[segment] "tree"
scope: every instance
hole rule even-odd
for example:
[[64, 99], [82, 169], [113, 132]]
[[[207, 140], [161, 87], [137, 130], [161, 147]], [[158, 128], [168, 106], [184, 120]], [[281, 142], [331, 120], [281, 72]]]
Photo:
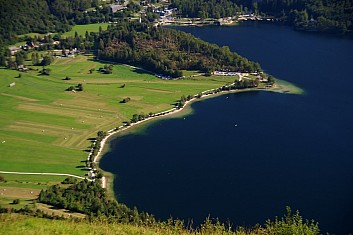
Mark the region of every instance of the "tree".
[[71, 86], [67, 88], [66, 91], [74, 91], [75, 89], [75, 87], [73, 86]]
[[50, 75], [51, 70], [52, 69], [48, 68], [43, 67], [43, 68], [40, 72], [41, 75]]
[[12, 203], [13, 204], [19, 204], [20, 203], [20, 199], [14, 199]]
[[100, 39], [99, 42], [99, 50], [104, 50], [104, 43], [102, 39]]
[[51, 64], [53, 60], [53, 57], [51, 55], [48, 55], [44, 56], [41, 64], [43, 65], [41, 66], [47, 66]]
[[131, 100], [130, 97], [126, 97], [128, 98], [124, 98], [121, 102], [122, 103], [126, 103], [130, 101]]
[[131, 122], [135, 123], [139, 121], [138, 114], [134, 114], [131, 120]]
[[20, 66], [18, 65], [23, 65], [24, 61], [24, 59], [22, 53], [16, 53], [15, 57], [17, 65]]
[[79, 91], [83, 91], [83, 84], [79, 83], [81, 84], [78, 84], [76, 90]]
[[31, 57], [32, 65], [37, 65], [38, 63], [38, 57], [36, 57], [36, 54], [38, 53], [32, 53]]
[[269, 85], [270, 84], [274, 84], [275, 82], [275, 80], [273, 76], [269, 75], [268, 80]]

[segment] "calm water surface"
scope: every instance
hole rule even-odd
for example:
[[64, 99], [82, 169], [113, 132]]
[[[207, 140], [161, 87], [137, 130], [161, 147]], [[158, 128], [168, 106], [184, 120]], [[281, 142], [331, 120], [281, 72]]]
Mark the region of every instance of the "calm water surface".
[[294, 210], [299, 210], [304, 217], [318, 221], [322, 231], [340, 234], [347, 234], [353, 230], [353, 40], [337, 37], [296, 32], [286, 27], [267, 24], [245, 23], [238, 27], [211, 27], [179, 28], [205, 40], [222, 46], [226, 45], [243, 56], [260, 63], [265, 71], [279, 78], [295, 83], [306, 91], [306, 95], [287, 95], [265, 92], [255, 92], [236, 94], [229, 94], [199, 102], [193, 104], [194, 113], [185, 119], [179, 118], [158, 121], [150, 125], [144, 134], [129, 135], [112, 141], [112, 152], [105, 154], [100, 167], [117, 175], [114, 187], [117, 193], [119, 201], [151, 213], [162, 219], [173, 217], [187, 220], [192, 217], [196, 224], [201, 222], [209, 215], [237, 225], [254, 225], [284, 214], [287, 204]]

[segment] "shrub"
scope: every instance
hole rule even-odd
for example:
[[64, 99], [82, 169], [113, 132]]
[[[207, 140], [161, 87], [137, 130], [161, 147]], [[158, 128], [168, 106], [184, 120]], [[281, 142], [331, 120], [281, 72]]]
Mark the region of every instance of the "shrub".
[[19, 204], [20, 203], [20, 199], [14, 199], [13, 202], [13, 204]]

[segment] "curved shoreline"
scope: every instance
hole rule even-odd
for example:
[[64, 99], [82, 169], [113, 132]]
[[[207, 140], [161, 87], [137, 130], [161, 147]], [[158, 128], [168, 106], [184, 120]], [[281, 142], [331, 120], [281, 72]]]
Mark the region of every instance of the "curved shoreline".
[[[276, 83], [272, 87], [268, 88], [250, 88], [230, 90], [223, 90], [218, 92], [214, 92], [220, 88], [208, 90], [201, 92], [202, 95], [199, 99], [196, 95], [192, 98], [184, 103], [183, 107], [179, 108], [173, 108], [150, 116], [140, 121], [126, 125], [120, 126], [117, 128], [112, 129], [107, 132], [108, 134], [102, 139], [100, 143], [100, 147], [92, 162], [99, 164], [99, 160], [103, 157], [105, 148], [107, 143], [111, 137], [127, 130], [142, 123], [162, 117], [171, 116], [184, 111], [187, 106], [192, 103], [200, 100], [214, 97], [228, 93], [233, 93], [255, 91], [266, 91], [282, 93], [289, 94], [297, 94], [302, 93], [301, 89], [287, 82], [281, 84], [281, 80], [277, 80], [276, 79]], [[107, 179], [103, 174], [102, 181], [102, 187], [106, 189], [107, 183]], [[288, 86], [293, 86], [291, 91], [290, 87]], [[280, 84], [276, 84], [279, 81]], [[91, 156], [89, 154], [88, 158]], [[227, 85], [229, 86], [233, 84]], [[97, 165], [99, 169], [99, 165]]]

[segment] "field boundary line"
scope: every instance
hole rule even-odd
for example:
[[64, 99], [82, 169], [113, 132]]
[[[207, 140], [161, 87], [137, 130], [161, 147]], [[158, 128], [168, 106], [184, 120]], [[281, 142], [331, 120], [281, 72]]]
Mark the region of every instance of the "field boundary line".
[[0, 173], [5, 174], [10, 174], [27, 175], [44, 175], [61, 176], [68, 176], [81, 179], [86, 179], [90, 181], [93, 181], [89, 179], [87, 179], [87, 178], [75, 175], [62, 173], [46, 173], [30, 172], [14, 172], [4, 171], [0, 171]]

